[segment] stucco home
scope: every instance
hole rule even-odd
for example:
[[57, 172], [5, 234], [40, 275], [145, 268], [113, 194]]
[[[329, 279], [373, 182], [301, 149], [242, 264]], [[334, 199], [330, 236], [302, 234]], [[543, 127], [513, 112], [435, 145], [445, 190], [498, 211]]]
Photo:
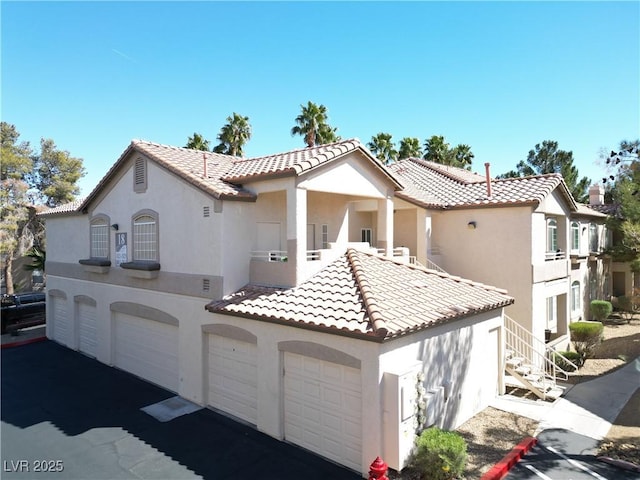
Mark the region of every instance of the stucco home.
[[562, 177], [557, 174], [505, 179], [491, 179], [488, 163], [484, 175], [419, 159], [411, 158], [393, 164], [390, 169], [401, 181], [404, 188], [396, 193], [394, 206], [396, 210], [395, 233], [396, 245], [405, 245], [420, 264], [437, 265], [447, 272], [507, 289], [516, 301], [507, 310], [506, 327], [528, 345], [535, 344], [541, 361], [545, 363], [545, 351], [552, 348], [564, 350], [569, 346], [568, 326], [571, 321], [589, 318], [589, 298], [604, 298], [608, 289], [609, 261], [603, 254], [607, 234], [604, 224], [606, 216], [574, 201]]
[[[425, 406], [427, 424], [454, 428], [488, 405], [493, 396], [503, 391], [503, 309], [514, 302], [506, 291], [412, 264], [407, 249], [394, 248], [395, 195], [403, 188], [397, 176], [383, 166], [355, 139], [258, 158], [240, 158], [134, 140], [88, 197], [74, 207], [46, 212], [48, 296], [47, 336], [53, 340], [161, 386], [193, 402], [227, 414], [274, 437], [303, 447], [365, 475], [372, 460], [381, 454], [393, 469], [402, 469], [412, 446], [416, 407]], [[426, 390], [424, 397], [417, 394], [419, 381]]]

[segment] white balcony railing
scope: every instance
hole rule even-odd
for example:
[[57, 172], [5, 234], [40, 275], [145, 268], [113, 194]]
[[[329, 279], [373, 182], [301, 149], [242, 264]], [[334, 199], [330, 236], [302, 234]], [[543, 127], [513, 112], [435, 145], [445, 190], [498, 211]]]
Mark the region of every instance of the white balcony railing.
[[251, 258], [257, 260], [268, 262], [288, 262], [287, 252], [279, 250], [270, 250], [266, 251], [251, 251]]
[[548, 261], [565, 259], [566, 257], [566, 252], [558, 250], [559, 251], [553, 252], [546, 252], [545, 255], [545, 260]]

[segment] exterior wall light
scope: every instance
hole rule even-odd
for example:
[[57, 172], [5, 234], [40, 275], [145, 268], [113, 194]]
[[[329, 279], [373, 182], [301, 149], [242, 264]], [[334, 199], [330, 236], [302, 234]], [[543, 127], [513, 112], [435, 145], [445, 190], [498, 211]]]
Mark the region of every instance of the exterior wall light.
[[476, 223], [475, 221], [469, 221], [467, 225], [468, 229], [476, 229], [477, 224]]
[[115, 223], [111, 225], [111, 227], [113, 230], [118, 231], [119, 229], [119, 225], [116, 223]]

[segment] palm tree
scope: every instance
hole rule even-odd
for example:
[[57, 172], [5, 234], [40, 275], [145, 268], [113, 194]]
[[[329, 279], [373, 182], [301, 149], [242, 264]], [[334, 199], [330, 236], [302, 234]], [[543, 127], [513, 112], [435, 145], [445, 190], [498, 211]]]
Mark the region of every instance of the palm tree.
[[444, 136], [440, 136], [434, 135], [425, 141], [424, 146], [425, 152], [423, 158], [429, 161], [447, 165], [451, 165], [452, 158], [453, 156], [450, 149], [449, 144], [445, 141]]
[[221, 143], [214, 148], [214, 152], [237, 156], [243, 156], [243, 147], [251, 137], [252, 132], [248, 117], [240, 115], [234, 112], [232, 116], [227, 117], [227, 123], [221, 129], [217, 138]]
[[193, 136], [188, 137], [187, 143], [184, 148], [186, 148], [205, 151], [209, 151], [209, 141], [205, 139], [202, 135], [194, 132]]
[[392, 134], [381, 132], [372, 137], [371, 141], [367, 143], [367, 146], [371, 151], [383, 164], [387, 165], [396, 160], [398, 153], [395, 149], [392, 140]]
[[398, 155], [399, 159], [403, 159], [411, 157], [419, 157], [422, 155], [422, 151], [419, 139], [415, 137], [404, 137], [400, 142], [399, 154]]
[[453, 153], [453, 157], [455, 161], [455, 165], [454, 166], [465, 169], [470, 170], [474, 156], [469, 145], [465, 144], [459, 144], [454, 148]]
[[327, 108], [323, 105], [317, 105], [310, 100], [306, 106], [301, 105], [301, 114], [297, 116], [295, 120], [296, 124], [291, 130], [291, 135], [299, 135], [303, 136], [305, 142], [308, 147], [332, 142], [339, 139], [336, 133], [337, 129], [330, 127], [327, 123]]

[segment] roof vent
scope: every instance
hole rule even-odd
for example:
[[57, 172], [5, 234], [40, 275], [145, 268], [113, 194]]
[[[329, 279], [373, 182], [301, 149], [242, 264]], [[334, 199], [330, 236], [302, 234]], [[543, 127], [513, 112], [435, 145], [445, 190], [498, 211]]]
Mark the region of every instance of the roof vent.
[[486, 162], [485, 165], [486, 182], [487, 186], [487, 198], [490, 199], [492, 198], [492, 189], [490, 171], [490, 163]]

